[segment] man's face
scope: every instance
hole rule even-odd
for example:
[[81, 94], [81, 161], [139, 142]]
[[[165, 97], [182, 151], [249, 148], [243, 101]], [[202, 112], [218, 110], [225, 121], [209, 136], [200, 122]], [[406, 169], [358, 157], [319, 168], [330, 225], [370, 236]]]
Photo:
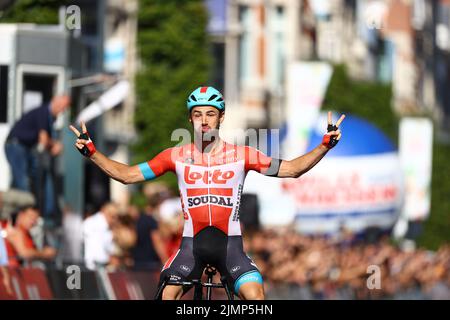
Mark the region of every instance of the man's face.
[[109, 226], [113, 226], [117, 221], [119, 213], [118, 207], [112, 204], [108, 204], [110, 205], [106, 205], [102, 210], [104, 214], [106, 219]]
[[62, 96], [58, 96], [53, 99], [53, 110], [56, 115], [64, 111], [69, 107], [71, 102], [71, 98], [67, 95], [60, 95]]
[[224, 117], [224, 112], [220, 112], [219, 110], [214, 107], [210, 106], [197, 106], [192, 109], [189, 121], [193, 124], [194, 129], [194, 133], [203, 135], [208, 134], [212, 134], [219, 129], [220, 125], [223, 121]]

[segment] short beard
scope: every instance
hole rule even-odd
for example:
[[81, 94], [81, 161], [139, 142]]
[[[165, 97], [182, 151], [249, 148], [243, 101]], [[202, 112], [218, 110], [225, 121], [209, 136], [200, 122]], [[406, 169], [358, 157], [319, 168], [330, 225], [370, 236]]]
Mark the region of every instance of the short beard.
[[194, 136], [194, 142], [198, 147], [203, 146], [206, 142], [207, 146], [204, 151], [208, 152], [212, 147], [213, 142], [219, 139], [219, 131], [220, 125], [219, 125], [214, 129], [212, 129], [208, 132], [202, 133], [204, 132], [197, 132]]

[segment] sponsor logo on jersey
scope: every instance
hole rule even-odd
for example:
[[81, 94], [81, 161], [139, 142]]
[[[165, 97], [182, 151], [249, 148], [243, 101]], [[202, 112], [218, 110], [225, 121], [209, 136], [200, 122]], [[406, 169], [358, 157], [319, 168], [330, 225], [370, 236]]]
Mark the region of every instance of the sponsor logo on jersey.
[[180, 281], [181, 279], [181, 277], [176, 275], [170, 275], [170, 281]]
[[198, 181], [202, 181], [206, 184], [214, 183], [215, 184], [226, 184], [227, 180], [231, 179], [235, 174], [233, 171], [223, 171], [220, 169], [216, 169], [212, 171], [204, 170], [206, 171], [200, 172], [196, 171], [192, 171], [190, 166], [186, 166], [184, 170], [184, 179], [187, 184], [194, 184]]
[[196, 197], [188, 198], [188, 207], [190, 207], [208, 204], [213, 204], [221, 206], [232, 207], [233, 207], [233, 202], [232, 204], [231, 198], [227, 197], [218, 196], [210, 195], [206, 195], [204, 196], [200, 196]]
[[190, 272], [191, 270], [188, 266], [184, 265], [180, 265], [180, 269], [186, 272]]
[[235, 266], [230, 269], [230, 273], [234, 273], [238, 271], [238, 269], [239, 271], [241, 267], [239, 266]]
[[233, 215], [232, 221], [239, 221], [239, 215], [240, 205], [240, 201], [242, 193], [243, 188], [243, 184], [239, 184], [237, 197], [236, 200], [237, 201], [234, 214]]

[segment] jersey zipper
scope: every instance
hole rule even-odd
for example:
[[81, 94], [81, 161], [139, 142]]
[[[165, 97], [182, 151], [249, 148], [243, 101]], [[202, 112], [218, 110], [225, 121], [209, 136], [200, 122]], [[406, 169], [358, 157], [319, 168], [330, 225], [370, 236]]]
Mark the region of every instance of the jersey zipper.
[[207, 169], [208, 175], [207, 181], [208, 189], [208, 199], [209, 217], [209, 225], [212, 226], [212, 220], [211, 205], [209, 200], [210, 198], [210, 154], [207, 154], [208, 160], [208, 171]]

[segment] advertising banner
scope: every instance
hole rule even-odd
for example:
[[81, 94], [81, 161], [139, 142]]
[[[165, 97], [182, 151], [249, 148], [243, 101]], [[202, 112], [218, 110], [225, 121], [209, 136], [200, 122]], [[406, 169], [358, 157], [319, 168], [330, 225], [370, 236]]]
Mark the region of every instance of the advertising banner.
[[430, 119], [424, 118], [403, 118], [400, 123], [399, 146], [400, 144], [400, 160], [405, 180], [405, 202], [402, 213], [402, 217], [408, 220], [424, 220], [429, 216], [431, 199], [432, 150], [433, 138], [433, 125]]
[[324, 62], [295, 62], [288, 67], [287, 86], [287, 107], [286, 114], [288, 115], [287, 120], [287, 136], [283, 146], [283, 155], [287, 158], [292, 158], [305, 151], [307, 146], [309, 133], [319, 114], [323, 99], [332, 74], [332, 67], [328, 64]]

